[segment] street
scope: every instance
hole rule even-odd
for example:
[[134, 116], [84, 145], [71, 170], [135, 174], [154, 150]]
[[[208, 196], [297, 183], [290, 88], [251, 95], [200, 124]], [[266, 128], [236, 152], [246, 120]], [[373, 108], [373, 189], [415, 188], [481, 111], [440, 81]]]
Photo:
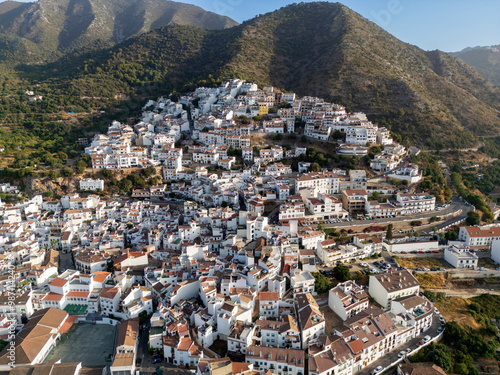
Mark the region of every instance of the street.
[[183, 367], [167, 364], [161, 354], [162, 361], [158, 363], [152, 364], [153, 357], [149, 354], [148, 349], [150, 322], [148, 321], [144, 330], [141, 325], [139, 333], [139, 340], [137, 358], [141, 360], [141, 364], [139, 367], [142, 375], [146, 375], [161, 374], [161, 372], [157, 372], [159, 368], [163, 368], [163, 374], [191, 374], [190, 370]]
[[417, 345], [418, 342], [428, 335], [432, 338], [438, 335], [437, 331], [441, 326], [438, 316], [434, 314], [431, 327], [426, 331], [408, 342], [401, 345], [389, 353], [386, 354], [381, 358], [363, 369], [363, 374], [370, 374], [373, 370], [379, 366], [386, 368], [391, 364], [398, 360], [398, 355], [401, 351], [410, 348], [414, 350], [410, 354], [410, 356], [416, 354], [419, 348]]
[[459, 215], [457, 216], [451, 217], [445, 220], [445, 222], [437, 225], [438, 230], [446, 227], [466, 217], [468, 212], [473, 209], [471, 206], [463, 202], [458, 198], [454, 198], [448, 207], [438, 211], [434, 211], [405, 216], [401, 216], [394, 218], [383, 218], [364, 221], [360, 221], [356, 220], [330, 224], [325, 224], [325, 228], [336, 228], [360, 226], [364, 226], [376, 224], [381, 224], [386, 225], [391, 223], [395, 223], [409, 221], [416, 221], [433, 217], [448, 216], [455, 214]]

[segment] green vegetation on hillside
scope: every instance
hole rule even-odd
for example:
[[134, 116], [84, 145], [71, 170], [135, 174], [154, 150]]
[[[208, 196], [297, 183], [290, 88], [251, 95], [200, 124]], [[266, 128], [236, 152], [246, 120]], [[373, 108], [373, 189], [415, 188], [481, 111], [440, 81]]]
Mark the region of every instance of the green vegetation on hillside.
[[423, 180], [420, 185], [420, 188], [424, 191], [436, 196], [437, 203], [440, 204], [447, 202], [452, 198], [452, 191], [447, 185], [445, 176], [438, 162], [438, 158], [428, 153], [421, 152], [417, 155], [412, 155], [410, 158], [410, 162], [415, 163], [419, 166], [422, 171], [423, 176]]
[[[47, 147], [49, 151], [61, 151], [78, 137], [89, 136], [95, 131], [102, 130], [114, 119], [121, 121], [138, 115], [145, 100], [174, 92], [174, 97], [199, 85], [214, 86], [223, 80], [236, 77], [255, 81], [261, 85], [271, 85], [303, 95], [315, 95], [345, 105], [349, 111], [365, 111], [369, 119], [399, 134], [410, 144], [424, 145], [437, 149], [445, 147], [466, 147], [478, 144], [474, 135], [490, 134], [500, 130], [500, 91], [458, 60], [440, 52], [426, 52], [398, 40], [343, 5], [321, 2], [289, 6], [228, 29], [207, 31], [190, 26], [168, 25], [111, 47], [109, 40], [96, 41], [63, 56], [55, 62], [43, 63], [48, 57], [40, 58], [35, 65], [18, 64], [0, 71], [0, 119], [4, 133], [0, 135], [0, 144], [15, 136], [21, 144], [46, 148], [42, 143], [48, 141], [54, 127], [56, 136], [68, 141], [58, 149]], [[23, 94], [25, 90], [33, 90], [45, 98], [40, 102], [28, 104]], [[46, 44], [40, 40], [37, 45], [41, 48]], [[4, 155], [13, 156], [10, 148]], [[68, 119], [67, 112], [76, 113]]]
[[450, 54], [456, 57], [475, 68], [482, 76], [490, 81], [497, 86], [500, 86], [500, 46], [498, 46], [469, 48]]
[[486, 204], [485, 200], [478, 194], [472, 192], [464, 183], [461, 175], [456, 172], [452, 172], [451, 175], [452, 182], [459, 195], [468, 202], [472, 204], [478, 210], [482, 212], [482, 220], [487, 222], [491, 222], [494, 220], [494, 216], [492, 212], [490, 207]]
[[478, 369], [474, 365], [474, 361], [483, 358], [494, 358], [499, 343], [496, 338], [498, 335], [498, 329], [495, 325], [491, 323], [491, 319], [500, 319], [500, 296], [488, 295], [482, 295], [470, 299], [466, 310], [471, 314], [480, 327], [479, 329], [474, 329], [470, 327], [461, 327], [457, 322], [451, 321], [446, 323], [442, 343], [438, 344], [433, 343], [423, 348], [415, 355], [409, 358], [411, 362], [433, 362], [441, 367], [445, 372], [466, 375], [479, 374]]
[[40, 0], [36, 2], [26, 3], [5, 2], [0, 4], [0, 32], [23, 48], [29, 49], [31, 53], [30, 61], [38, 63], [40, 57], [45, 57], [43, 53], [53, 53], [59, 51], [69, 51], [75, 48], [79, 48], [97, 40], [113, 42], [121, 42], [129, 38], [154, 29], [171, 24], [190, 25], [205, 29], [222, 29], [238, 25], [235, 21], [227, 17], [206, 11], [199, 7], [179, 2], [155, 0], [82, 0], [78, 1], [62, 0]]

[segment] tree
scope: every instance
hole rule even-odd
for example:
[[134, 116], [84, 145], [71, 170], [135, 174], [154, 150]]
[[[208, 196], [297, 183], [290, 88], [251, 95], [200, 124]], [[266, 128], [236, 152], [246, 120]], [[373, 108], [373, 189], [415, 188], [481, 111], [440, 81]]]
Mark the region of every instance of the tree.
[[450, 230], [446, 232], [444, 236], [446, 240], [450, 241], [454, 241], [458, 239], [458, 233], [452, 230]]
[[73, 174], [74, 173], [72, 169], [68, 167], [64, 167], [66, 168], [63, 168], [61, 172], [62, 176], [67, 177], [71, 177]]
[[313, 276], [315, 279], [315, 292], [319, 294], [322, 294], [326, 292], [330, 289], [330, 279], [326, 276], [318, 272], [313, 272]]
[[389, 224], [387, 228], [386, 234], [386, 238], [389, 242], [390, 241], [393, 239], [393, 224]]
[[453, 360], [451, 352], [442, 344], [438, 345], [430, 344], [434, 347], [427, 353], [426, 360], [433, 362], [442, 368], [446, 373], [450, 373], [453, 369]]
[[76, 168], [76, 173], [79, 175], [83, 174], [87, 165], [87, 163], [85, 161], [81, 160], [79, 161], [78, 162]]
[[311, 172], [318, 172], [322, 169], [321, 168], [319, 164], [315, 162], [316, 163], [312, 163], [310, 169]]
[[103, 171], [102, 169], [102, 174], [104, 178], [111, 178], [112, 176], [112, 172], [110, 170], [106, 169], [104, 169]]
[[339, 262], [334, 268], [333, 271], [335, 276], [339, 281], [343, 282], [351, 279], [352, 276], [348, 267], [342, 263]]
[[55, 171], [50, 171], [48, 176], [50, 176], [48, 177], [52, 180], [56, 180], [59, 176], [59, 174]]
[[306, 143], [307, 142], [307, 138], [304, 134], [302, 137], [301, 135], [301, 141], [302, 143]]
[[467, 214], [467, 219], [466, 219], [468, 224], [471, 225], [476, 226], [474, 225], [479, 225], [481, 221], [481, 217], [480, 217], [479, 213], [478, 213], [474, 211], [469, 211]]
[[141, 311], [143, 312], [139, 313], [139, 322], [141, 326], [143, 324], [146, 323], [148, 314], [147, 315], [147, 311]]

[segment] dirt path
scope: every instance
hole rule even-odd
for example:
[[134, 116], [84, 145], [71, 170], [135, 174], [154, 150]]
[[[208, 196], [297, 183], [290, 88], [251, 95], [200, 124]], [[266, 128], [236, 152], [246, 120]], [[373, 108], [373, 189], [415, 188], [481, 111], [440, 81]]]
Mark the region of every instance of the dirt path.
[[448, 297], [455, 297], [470, 298], [478, 296], [483, 294], [500, 295], [500, 290], [487, 289], [481, 288], [454, 289], [432, 289], [426, 288], [426, 291], [430, 291], [436, 293], [444, 293]]

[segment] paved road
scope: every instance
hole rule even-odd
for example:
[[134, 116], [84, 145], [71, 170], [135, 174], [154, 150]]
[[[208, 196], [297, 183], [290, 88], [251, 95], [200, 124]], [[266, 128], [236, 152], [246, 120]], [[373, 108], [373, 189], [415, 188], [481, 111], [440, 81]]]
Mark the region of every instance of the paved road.
[[418, 348], [417, 343], [421, 340], [428, 335], [432, 338], [438, 335], [437, 330], [441, 325], [438, 318], [435, 314], [433, 320], [431, 327], [427, 331], [392, 351], [370, 365], [363, 369], [362, 374], [370, 374], [376, 367], [381, 366], [384, 368], [388, 366], [398, 360], [398, 356], [399, 352], [408, 348], [414, 349], [414, 351], [410, 354], [413, 355], [418, 352]]
[[466, 204], [457, 198], [454, 198], [448, 207], [441, 210], [405, 216], [401, 216], [394, 218], [387, 218], [375, 219], [367, 221], [360, 221], [356, 220], [349, 222], [343, 222], [324, 225], [327, 228], [335, 228], [359, 226], [363, 226], [377, 224], [382, 224], [386, 225], [390, 223], [394, 223], [426, 219], [436, 216], [447, 216], [455, 214], [459, 215], [448, 219], [443, 223], [436, 225], [439, 229], [451, 224], [459, 220], [467, 215], [467, 212], [473, 209], [471, 206]]
[[140, 329], [139, 338], [138, 351], [137, 358], [141, 358], [141, 364], [140, 368], [141, 372], [141, 375], [150, 375], [157, 374], [157, 368], [163, 368], [163, 374], [190, 374], [190, 370], [184, 367], [180, 367], [172, 365], [166, 364], [165, 359], [161, 362], [156, 364], [152, 364], [152, 358], [149, 354], [148, 349], [150, 323], [148, 321], [146, 329]]

